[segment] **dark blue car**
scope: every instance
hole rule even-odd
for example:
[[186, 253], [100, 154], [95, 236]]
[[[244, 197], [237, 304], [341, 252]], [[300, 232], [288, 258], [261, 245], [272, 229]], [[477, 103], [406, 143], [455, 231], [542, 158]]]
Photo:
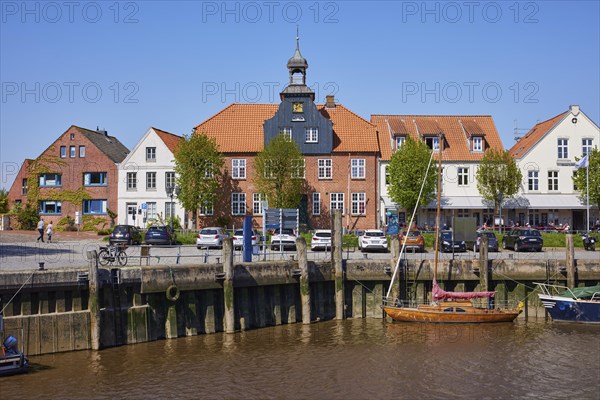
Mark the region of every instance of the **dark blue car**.
[[167, 225], [163, 226], [151, 226], [147, 231], [145, 235], [145, 244], [162, 245], [171, 245], [176, 243], [176, 237], [175, 233], [170, 226]]

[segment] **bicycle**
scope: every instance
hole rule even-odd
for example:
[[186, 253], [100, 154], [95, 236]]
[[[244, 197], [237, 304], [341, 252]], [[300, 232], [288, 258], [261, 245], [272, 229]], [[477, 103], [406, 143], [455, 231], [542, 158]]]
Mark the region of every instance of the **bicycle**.
[[109, 245], [107, 246], [101, 246], [100, 251], [98, 255], [98, 261], [101, 266], [105, 266], [117, 262], [119, 265], [124, 266], [127, 264], [127, 256], [124, 250], [120, 247], [116, 245]]

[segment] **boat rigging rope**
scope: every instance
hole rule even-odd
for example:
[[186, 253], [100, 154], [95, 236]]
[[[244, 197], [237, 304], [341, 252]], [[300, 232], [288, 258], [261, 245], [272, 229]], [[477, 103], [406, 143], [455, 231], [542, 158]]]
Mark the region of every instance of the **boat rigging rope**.
[[13, 296], [6, 304], [2, 309], [0, 312], [0, 314], [3, 314], [4, 311], [12, 301], [19, 293], [28, 282], [33, 276], [34, 275], [36, 271], [34, 271], [21, 286], [18, 290]]
[[[425, 175], [422, 182], [417, 201], [410, 220], [407, 230], [407, 235], [408, 235], [412, 226], [416, 212], [419, 206], [420, 201], [430, 168], [433, 159], [434, 151], [432, 151]], [[405, 240], [397, 260], [395, 269], [391, 279], [389, 288], [385, 298], [389, 298], [400, 264], [402, 258], [402, 254], [405, 252], [406, 244], [406, 240]]]

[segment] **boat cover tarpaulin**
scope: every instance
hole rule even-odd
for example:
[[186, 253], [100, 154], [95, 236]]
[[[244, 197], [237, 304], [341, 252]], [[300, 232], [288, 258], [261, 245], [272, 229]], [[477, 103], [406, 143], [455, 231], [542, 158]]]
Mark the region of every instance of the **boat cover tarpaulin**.
[[434, 278], [433, 283], [432, 295], [434, 301], [442, 300], [457, 299], [464, 299], [485, 298], [494, 297], [495, 292], [490, 292], [486, 291], [482, 292], [449, 292], [445, 291], [439, 287], [436, 280]]
[[572, 288], [569, 292], [569, 289], [561, 294], [562, 297], [571, 298], [586, 299], [590, 299], [597, 292], [596, 298], [600, 299], [600, 286], [592, 286], [588, 287], [584, 287]]

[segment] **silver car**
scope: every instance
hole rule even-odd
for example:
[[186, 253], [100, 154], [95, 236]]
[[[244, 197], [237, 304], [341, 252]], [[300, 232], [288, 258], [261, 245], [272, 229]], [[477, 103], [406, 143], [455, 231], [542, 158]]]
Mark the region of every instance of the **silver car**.
[[198, 249], [205, 248], [222, 248], [223, 244], [223, 240], [229, 237], [228, 233], [222, 228], [218, 227], [208, 227], [200, 230], [197, 238], [196, 243]]
[[[234, 231], [233, 238], [233, 243], [234, 249], [242, 249], [244, 240], [244, 233], [243, 229], [239, 229]], [[251, 245], [254, 246], [258, 244], [258, 238], [259, 236], [256, 231], [252, 231]]]

